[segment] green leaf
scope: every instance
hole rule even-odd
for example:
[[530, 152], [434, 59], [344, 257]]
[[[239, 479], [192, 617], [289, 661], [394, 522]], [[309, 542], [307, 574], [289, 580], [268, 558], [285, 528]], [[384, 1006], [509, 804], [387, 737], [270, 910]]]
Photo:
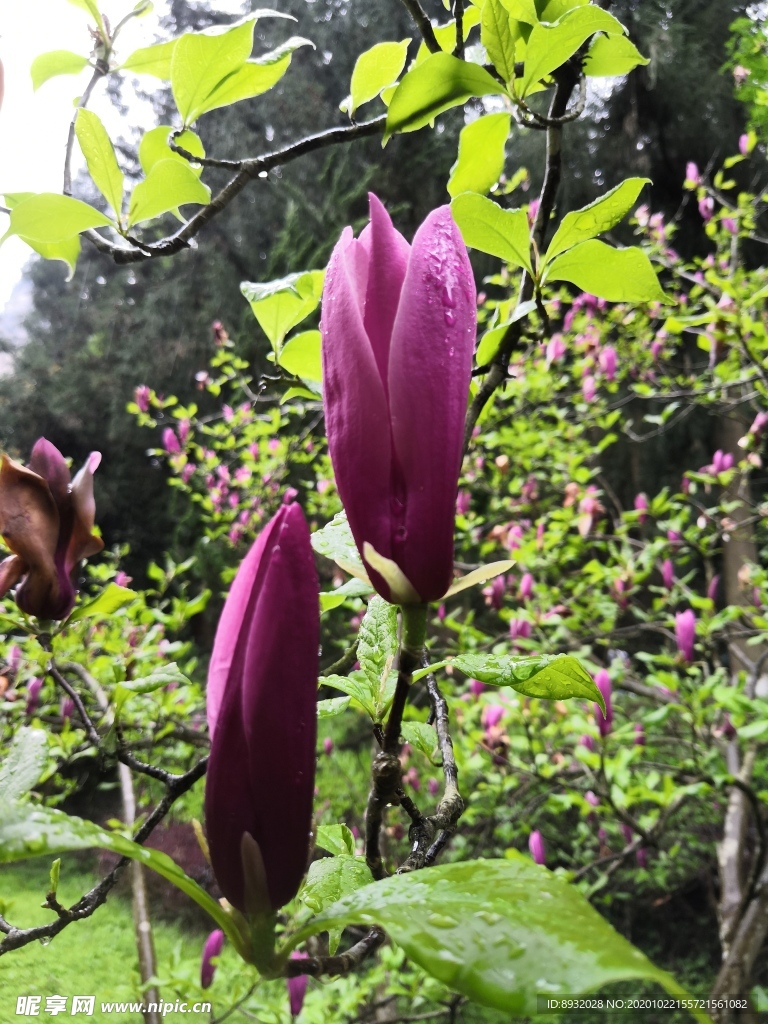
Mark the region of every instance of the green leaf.
[[292, 37], [277, 49], [259, 58], [248, 61], [237, 70], [225, 78], [212, 90], [196, 113], [196, 117], [206, 112], [263, 94], [272, 88], [283, 76], [290, 65], [293, 52], [304, 45], [314, 47], [312, 41], [299, 37]]
[[272, 344], [274, 351], [278, 351], [287, 333], [316, 309], [321, 297], [325, 271], [315, 270], [291, 274], [281, 279], [265, 283], [241, 282], [241, 292], [249, 303], [257, 320]]
[[539, 20], [534, 0], [501, 0], [501, 2], [508, 12], [510, 16], [517, 20], [532, 26], [537, 24]]
[[77, 74], [88, 65], [88, 58], [68, 50], [57, 50], [41, 54], [33, 60], [30, 70], [34, 91], [51, 78], [62, 75]]
[[491, 362], [495, 356], [507, 330], [510, 325], [520, 319], [531, 314], [536, 308], [536, 302], [532, 300], [520, 304], [515, 308], [512, 314], [507, 320], [488, 331], [483, 335], [477, 349], [476, 362], [477, 366], [484, 366]]
[[232, 917], [167, 855], [158, 850], [145, 848], [118, 834], [105, 831], [93, 823], [65, 814], [59, 810], [7, 802], [0, 803], [0, 863], [8, 863], [41, 855], [50, 855], [72, 850], [100, 847], [138, 861], [163, 876], [188, 895], [212, 917], [244, 958], [248, 960], [248, 954]]
[[49, 244], [71, 241], [72, 237], [91, 228], [112, 225], [112, 221], [98, 210], [79, 200], [56, 193], [41, 193], [30, 196], [13, 208], [10, 217], [10, 225], [5, 237], [17, 234], [26, 240]]
[[439, 763], [439, 754], [436, 730], [431, 726], [421, 722], [404, 722], [401, 727], [401, 737], [413, 747], [423, 753], [432, 764]]
[[352, 74], [350, 97], [342, 107], [352, 116], [359, 107], [377, 97], [382, 90], [396, 81], [404, 66], [411, 38], [407, 38], [399, 42], [386, 42], [378, 43], [358, 57]]
[[278, 361], [280, 365], [290, 373], [304, 380], [320, 382], [322, 378], [321, 355], [321, 335], [319, 330], [310, 330], [291, 337], [280, 350]]
[[47, 736], [43, 729], [32, 728], [21, 726], [14, 734], [7, 754], [0, 767], [0, 800], [5, 801], [15, 800], [31, 791], [38, 782], [46, 762], [47, 752]]
[[135, 694], [143, 694], [151, 692], [170, 684], [189, 684], [190, 680], [186, 675], [182, 673], [175, 662], [172, 662], [154, 669], [149, 675], [140, 678], [123, 681], [119, 684], [123, 689]]
[[497, 113], [483, 116], [464, 127], [460, 134], [457, 160], [453, 165], [447, 187], [449, 193], [453, 198], [464, 192], [485, 193], [498, 181], [503, 171], [505, 156], [505, 144], [509, 134], [511, 116], [507, 113]]
[[372, 589], [370, 584], [359, 579], [353, 578], [332, 591], [324, 592], [320, 592], [320, 604], [322, 612], [334, 609], [344, 603], [347, 599], [366, 596], [370, 594]]
[[472, 1000], [514, 1016], [531, 1016], [537, 1014], [537, 996], [585, 994], [617, 980], [644, 979], [657, 982], [671, 994], [684, 994], [673, 978], [659, 969], [608, 924], [578, 890], [514, 850], [507, 859], [448, 864], [393, 876], [359, 889], [328, 908], [290, 939], [292, 947], [321, 931], [355, 924], [382, 927], [411, 960], [437, 979]]
[[608, 35], [598, 35], [589, 49], [584, 65], [584, 72], [587, 76], [598, 77], [609, 77], [627, 74], [636, 66], [649, 64], [649, 60], [643, 57], [631, 41], [624, 35], [612, 33]]
[[599, 240], [592, 239], [583, 242], [553, 260], [545, 270], [545, 279], [567, 281], [587, 292], [610, 301], [646, 302], [655, 301], [665, 301], [666, 298], [647, 255], [637, 247], [616, 249]]
[[318, 719], [333, 717], [346, 711], [350, 704], [350, 696], [320, 700], [317, 704]]
[[[447, 53], [452, 53], [456, 44], [456, 24], [454, 19], [442, 25], [433, 25], [434, 35], [440, 49]], [[481, 13], [478, 6], [465, 6], [463, 21], [463, 34], [466, 41], [470, 30], [481, 22]], [[416, 58], [411, 65], [411, 69], [421, 64], [431, 56], [431, 52], [422, 41], [419, 47]]]
[[137, 598], [136, 592], [112, 582], [110, 582], [99, 595], [92, 601], [77, 605], [67, 620], [70, 623], [89, 617], [96, 616], [107, 618], [114, 614], [119, 609]]
[[348, 676], [333, 675], [320, 677], [319, 686], [327, 686], [340, 690], [358, 703], [373, 721], [378, 721], [377, 710], [375, 701], [376, 695], [367, 679], [362, 673], [356, 672]]
[[385, 143], [394, 133], [415, 131], [428, 123], [440, 113], [450, 108], [465, 103], [469, 98], [502, 93], [504, 89], [489, 73], [479, 66], [459, 59], [447, 53], [440, 52], [433, 54], [403, 77], [390, 102], [384, 139]]
[[567, 655], [519, 657], [506, 655], [464, 654], [453, 659], [453, 665], [470, 678], [475, 678], [490, 685], [511, 687], [527, 696], [553, 700], [565, 700], [575, 697], [584, 698], [597, 703], [604, 709], [604, 701], [600, 691], [589, 674], [575, 657]]
[[383, 717], [383, 696], [398, 649], [397, 624], [397, 607], [377, 595], [372, 597], [359, 629], [357, 652], [360, 669], [368, 681], [374, 701], [378, 718]]
[[590, 0], [549, 0], [542, 11], [539, 20], [549, 22], [555, 22], [571, 9], [588, 4]]
[[[139, 148], [139, 161], [146, 176], [160, 160], [174, 159], [189, 167], [199, 177], [204, 169], [200, 166], [195, 167], [183, 157], [169, 148], [168, 139], [173, 129], [169, 126], [161, 125], [145, 133], [142, 137]], [[174, 140], [180, 147], [198, 157], [205, 157], [204, 147], [199, 137], [193, 131], [185, 130]]]
[[242, 21], [224, 29], [216, 28], [196, 33], [187, 33], [178, 39], [171, 55], [170, 76], [173, 95], [185, 126], [189, 125], [204, 112], [220, 105], [212, 96], [228, 77], [240, 70], [249, 58], [252, 50], [254, 25], [259, 16], [273, 16], [296, 20], [290, 16], [273, 11], [257, 11]]
[[62, 261], [70, 268], [66, 281], [71, 281], [81, 249], [80, 240], [78, 234], [59, 242], [51, 243], [39, 242], [20, 235], [21, 240], [27, 244], [35, 251], [45, 259]]
[[351, 831], [345, 824], [334, 824], [332, 825], [322, 825], [317, 828], [315, 845], [333, 855], [355, 855], [355, 840]]
[[118, 165], [112, 143], [99, 117], [88, 109], [80, 109], [77, 114], [75, 129], [76, 135], [87, 164], [89, 173], [97, 187], [114, 211], [117, 218], [121, 217], [124, 182], [123, 174]]
[[187, 203], [206, 205], [210, 202], [210, 189], [202, 183], [187, 163], [176, 158], [168, 158], [157, 162], [143, 181], [136, 185], [131, 196], [128, 214], [128, 225], [131, 226], [144, 221], [150, 220]]
[[515, 77], [516, 44], [521, 35], [517, 20], [511, 17], [506, 5], [500, 0], [486, 0], [482, 7], [481, 28], [481, 42], [496, 70], [505, 82], [510, 83]]
[[530, 88], [568, 60], [588, 37], [599, 31], [624, 34], [624, 28], [611, 14], [591, 4], [567, 12], [554, 24], [535, 24], [527, 41], [524, 71], [520, 86], [520, 95], [524, 97]]
[[545, 263], [551, 261], [555, 256], [581, 242], [594, 237], [619, 223], [632, 208], [644, 185], [650, 183], [650, 179], [637, 177], [627, 179], [601, 197], [585, 207], [566, 214], [559, 226], [548, 248], [544, 259]]
[[451, 206], [453, 217], [461, 232], [465, 243], [469, 246], [498, 257], [509, 263], [522, 267], [531, 272], [529, 231], [528, 218], [525, 210], [505, 210], [488, 198], [470, 193], [466, 193], [453, 199]]
[[171, 61], [178, 39], [172, 40], [147, 47], [143, 47], [136, 50], [125, 60], [118, 70], [131, 71], [137, 74], [148, 74], [166, 81], [171, 79]]
[[72, 5], [77, 7], [92, 15], [97, 24], [101, 21], [98, 5], [92, 0], [68, 0]]
[[[310, 866], [306, 881], [300, 893], [300, 898], [313, 912], [317, 913], [372, 882], [373, 878], [369, 868], [363, 859], [348, 855], [341, 855], [314, 861]], [[329, 951], [332, 955], [337, 948], [342, 928], [327, 928], [329, 932]]]
[[311, 535], [311, 543], [316, 552], [334, 561], [343, 569], [351, 575], [367, 581], [367, 576], [355, 544], [347, 519], [345, 512], [339, 512], [331, 522]]

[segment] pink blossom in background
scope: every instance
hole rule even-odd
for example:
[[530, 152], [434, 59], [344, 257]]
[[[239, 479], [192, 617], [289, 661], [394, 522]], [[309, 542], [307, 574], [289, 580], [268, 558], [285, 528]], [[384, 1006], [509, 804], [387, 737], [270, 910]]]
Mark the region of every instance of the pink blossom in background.
[[768, 426], [768, 412], [761, 411], [757, 413], [755, 418], [749, 429], [749, 433], [759, 438], [765, 431]]
[[188, 483], [191, 478], [195, 473], [196, 467], [193, 463], [186, 463], [182, 470], [181, 474], [181, 478], [184, 483]]
[[735, 236], [738, 232], [738, 226], [737, 222], [734, 218], [726, 216], [722, 218], [721, 224], [724, 230], [728, 233]]
[[185, 446], [189, 436], [191, 424], [190, 420], [187, 418], [182, 418], [178, 423], [177, 430], [179, 439], [182, 446]]
[[36, 712], [38, 707], [40, 694], [43, 687], [43, 680], [37, 677], [33, 677], [29, 682], [27, 686], [27, 692], [25, 710], [26, 715], [32, 717]]
[[283, 494], [282, 500], [282, 504], [286, 505], [291, 503], [297, 498], [299, 493], [297, 489], [293, 487], [287, 487]]
[[60, 706], [60, 717], [65, 721], [70, 720], [74, 712], [75, 708], [74, 702], [71, 697], [66, 696], [62, 698]]
[[481, 716], [481, 721], [486, 731], [496, 728], [504, 717], [506, 710], [501, 704], [491, 704], [484, 707]]
[[716, 601], [718, 593], [720, 581], [720, 575], [718, 573], [712, 577], [707, 589], [707, 596], [711, 601]]
[[115, 582], [118, 586], [123, 587], [127, 587], [133, 580], [133, 578], [127, 575], [124, 571], [121, 570], [117, 572], [115, 578]]
[[540, 204], [540, 200], [536, 197], [528, 204], [528, 217], [529, 225], [533, 228], [537, 217]]
[[488, 589], [490, 592], [489, 596], [492, 607], [497, 610], [501, 609], [503, 605], [506, 586], [506, 577], [502, 574], [493, 579]]
[[634, 728], [635, 736], [634, 745], [643, 747], [645, 744], [645, 733], [643, 723], [635, 723]]
[[593, 753], [595, 749], [595, 745], [594, 738], [590, 735], [586, 734], [581, 736], [579, 740], [579, 744], [589, 751]]
[[606, 669], [600, 669], [596, 674], [594, 680], [603, 697], [606, 707], [606, 711], [605, 716], [598, 704], [594, 704], [594, 712], [599, 731], [602, 737], [606, 737], [611, 732], [613, 717], [612, 704], [611, 700], [612, 694], [612, 685], [610, 677]]
[[411, 786], [415, 791], [419, 791], [421, 787], [420, 778], [417, 769], [413, 767], [410, 767], [403, 777], [403, 783]]
[[519, 596], [522, 601], [527, 601], [532, 595], [534, 587], [534, 579], [531, 573], [525, 572], [521, 579], [519, 590]]
[[745, 80], [751, 73], [749, 69], [741, 65], [736, 65], [733, 70], [733, 75], [735, 83], [738, 86], [742, 85]]
[[22, 660], [22, 650], [18, 645], [14, 644], [8, 649], [7, 658], [7, 666], [10, 673], [15, 675], [18, 671]]
[[326, 737], [323, 742], [323, 750], [326, 755], [330, 755], [333, 750], [333, 741], [330, 737]]
[[470, 509], [471, 505], [471, 495], [469, 491], [465, 490], [460, 490], [457, 495], [456, 502], [456, 513], [459, 515], [466, 516]]
[[594, 792], [590, 790], [585, 793], [585, 799], [592, 807], [596, 807], [600, 806], [600, 800]]
[[666, 534], [668, 542], [673, 546], [680, 546], [682, 539], [681, 534], [677, 531], [672, 529], [668, 529]]
[[440, 786], [437, 780], [433, 778], [430, 778], [427, 785], [428, 791], [431, 796], [436, 796], [440, 790]]
[[437, 612], [437, 616], [439, 621], [444, 621], [446, 616], [446, 610], [445, 605], [441, 603], [438, 607]]
[[229, 423], [233, 421], [235, 416], [235, 410], [230, 406], [226, 404], [222, 406], [222, 415], [225, 423]]
[[537, 525], [536, 538], [536, 544], [539, 549], [542, 547], [545, 530], [545, 524], [542, 519]]
[[510, 550], [516, 550], [520, 548], [523, 537], [523, 531], [520, 525], [515, 524], [510, 527], [507, 539], [507, 545]]
[[509, 630], [509, 635], [512, 640], [523, 639], [530, 639], [532, 628], [531, 623], [525, 620], [515, 618], [510, 621]]
[[679, 651], [683, 656], [686, 662], [691, 663], [694, 658], [694, 647], [696, 632], [696, 618], [694, 612], [690, 609], [686, 610], [675, 615], [675, 633], [677, 646]]
[[697, 187], [701, 182], [699, 170], [695, 162], [689, 161], [686, 165], [686, 173], [685, 182], [686, 186], [693, 188]]
[[546, 859], [546, 854], [544, 841], [540, 831], [536, 830], [529, 835], [529, 849], [531, 856], [536, 864], [541, 865], [545, 865]]
[[202, 953], [201, 962], [201, 974], [200, 978], [201, 988], [206, 989], [212, 984], [216, 969], [216, 965], [212, 964], [212, 959], [220, 956], [223, 947], [225, 936], [222, 930], [218, 929], [209, 934], [205, 942]]
[[617, 353], [613, 346], [608, 345], [603, 347], [598, 356], [598, 363], [601, 370], [606, 377], [608, 381], [614, 381], [617, 367]]
[[662, 563], [661, 572], [664, 587], [668, 590], [672, 589], [674, 582], [674, 570], [673, 563], [668, 558]]
[[547, 343], [545, 350], [546, 361], [548, 366], [558, 361], [566, 354], [567, 350], [566, 344], [561, 334], [555, 334]]
[[740, 154], [746, 156], [751, 152], [750, 139], [749, 135], [745, 133], [740, 136], [739, 141], [739, 150]]
[[699, 213], [705, 222], [711, 221], [714, 211], [714, 199], [710, 196], [706, 196], [699, 199], [698, 204]]
[[582, 384], [582, 392], [584, 400], [590, 404], [596, 396], [596, 382], [594, 376], [588, 375], [584, 377]]
[[151, 391], [149, 387], [145, 385], [139, 385], [134, 392], [134, 399], [141, 412], [146, 413], [148, 410], [150, 405]]
[[172, 427], [166, 427], [163, 432], [162, 437], [162, 443], [165, 451], [171, 454], [178, 454], [181, 450], [181, 446], [178, 438]]
[[620, 827], [625, 843], [628, 845], [633, 841], [634, 833], [631, 827], [626, 824], [622, 823]]
[[469, 685], [469, 689], [472, 695], [476, 698], [486, 689], [486, 685], [479, 680], [475, 679], [471, 679]]
[[649, 507], [647, 496], [642, 492], [637, 494], [634, 500], [634, 507], [636, 511], [640, 513], [639, 517], [639, 521], [642, 525], [647, 519], [647, 511]]
[[[308, 983], [308, 975], [305, 974], [287, 978], [287, 986], [289, 998], [289, 1007], [291, 1015], [294, 1018], [300, 1014], [303, 1004]], [[290, 956], [290, 960], [306, 959], [308, 954], [294, 950]]]
[[636, 861], [639, 867], [644, 869], [647, 868], [648, 861], [647, 850], [641, 847], [637, 849], [635, 853]]

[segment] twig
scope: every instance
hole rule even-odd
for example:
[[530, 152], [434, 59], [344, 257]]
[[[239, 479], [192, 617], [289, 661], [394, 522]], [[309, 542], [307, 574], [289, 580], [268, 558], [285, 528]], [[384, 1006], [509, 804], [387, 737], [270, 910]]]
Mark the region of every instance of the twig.
[[285, 976], [290, 978], [305, 975], [316, 977], [323, 975], [345, 975], [358, 966], [368, 956], [380, 947], [386, 940], [386, 935], [380, 928], [374, 927], [363, 938], [344, 953], [332, 956], [309, 957], [289, 960], [286, 966]]
[[433, 53], [440, 52], [440, 47], [435, 36], [431, 22], [418, 0], [402, 0], [411, 17], [418, 29], [428, 49]]
[[58, 669], [52, 659], [48, 668], [48, 670], [56, 682], [72, 700], [85, 728], [90, 741], [96, 748], [100, 748], [101, 738], [77, 691], [65, 678]]

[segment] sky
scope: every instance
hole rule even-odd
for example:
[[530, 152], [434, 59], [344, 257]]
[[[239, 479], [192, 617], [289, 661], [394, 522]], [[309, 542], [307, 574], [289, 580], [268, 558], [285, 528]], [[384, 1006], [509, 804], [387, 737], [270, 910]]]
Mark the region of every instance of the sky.
[[[71, 0], [0, 0], [0, 54], [5, 70], [5, 96], [0, 115], [0, 193], [20, 191], [61, 191], [66, 140], [74, 106], [92, 73], [87, 67], [78, 75], [61, 76], [45, 82], [35, 94], [32, 89], [30, 66], [37, 55], [54, 50], [68, 50], [87, 56], [93, 47], [87, 28], [91, 20], [88, 14]], [[5, 305], [32, 251], [17, 238], [9, 238], [0, 248], [0, 312]], [[119, 37], [118, 56], [126, 56], [136, 48], [153, 43], [158, 35], [158, 18], [154, 12], [138, 19], [132, 19]], [[103, 89], [96, 88], [89, 107], [102, 117], [111, 135], [127, 134], [126, 127], [107, 100]], [[114, 25], [136, 5], [136, 0], [101, 0], [100, 7]], [[235, 12], [240, 8], [236, 0], [211, 0], [211, 7]], [[73, 174], [85, 164], [75, 143]], [[7, 228], [7, 216], [0, 213], [0, 238]], [[165, 8], [164, 0], [156, 0], [155, 6], [159, 12]], [[138, 104], [137, 110], [146, 110], [145, 104]]]

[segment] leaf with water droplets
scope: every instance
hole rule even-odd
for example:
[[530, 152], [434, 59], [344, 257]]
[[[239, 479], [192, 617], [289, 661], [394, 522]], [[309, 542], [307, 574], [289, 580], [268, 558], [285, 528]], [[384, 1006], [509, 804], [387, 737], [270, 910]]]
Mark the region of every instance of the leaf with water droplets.
[[556, 993], [574, 995], [594, 991], [611, 982], [633, 979], [654, 980], [675, 996], [686, 995], [671, 976], [657, 968], [610, 926], [576, 889], [514, 850], [508, 859], [449, 864], [395, 876], [367, 885], [334, 903], [297, 933], [282, 952], [283, 957], [312, 934], [355, 924], [381, 926], [417, 965], [451, 988], [477, 1002], [516, 1015], [535, 1015], [538, 996]]
[[604, 709], [603, 697], [590, 675], [577, 659], [569, 655], [517, 657], [508, 655], [465, 654], [453, 659], [453, 665], [469, 677], [490, 685], [509, 686], [526, 696], [552, 700], [564, 700], [575, 697], [584, 698], [597, 703]]
[[21, 727], [15, 734], [7, 754], [0, 768], [0, 798], [8, 800], [13, 800], [25, 795], [36, 785], [39, 780], [46, 761], [47, 747], [47, 738], [44, 730], [35, 728]]

